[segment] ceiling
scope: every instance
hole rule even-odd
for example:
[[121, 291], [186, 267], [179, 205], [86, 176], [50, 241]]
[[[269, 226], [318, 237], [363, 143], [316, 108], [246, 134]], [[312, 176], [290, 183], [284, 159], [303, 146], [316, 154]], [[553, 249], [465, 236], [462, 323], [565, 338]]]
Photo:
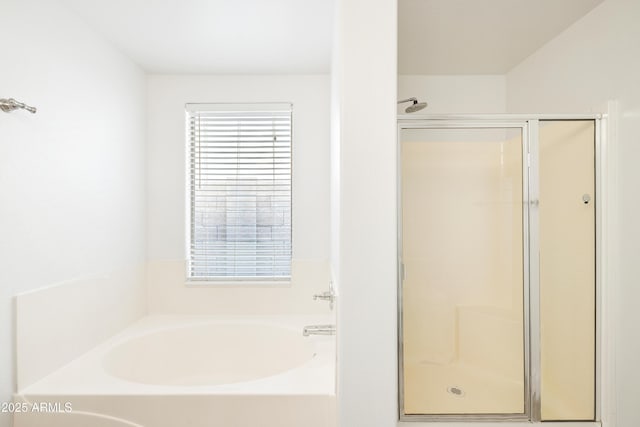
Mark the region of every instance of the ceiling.
[[156, 73], [197, 74], [326, 73], [330, 72], [334, 0], [61, 0], [147, 72]]
[[398, 0], [398, 70], [400, 74], [504, 74], [556, 36], [604, 0]]
[[[330, 71], [334, 10], [335, 0], [60, 0], [146, 71], [152, 73], [198, 74], [285, 74], [326, 73]], [[604, 0], [398, 0], [399, 37], [398, 66], [400, 74], [504, 74]]]

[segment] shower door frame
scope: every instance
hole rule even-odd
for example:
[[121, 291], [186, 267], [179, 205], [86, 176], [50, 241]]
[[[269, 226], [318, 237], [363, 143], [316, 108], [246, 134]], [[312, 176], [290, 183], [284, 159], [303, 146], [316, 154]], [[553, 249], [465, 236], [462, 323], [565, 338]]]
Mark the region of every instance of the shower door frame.
[[[397, 271], [398, 359], [398, 405], [400, 421], [504, 421], [541, 422], [540, 320], [539, 241], [539, 179], [538, 172], [539, 158], [539, 121], [555, 121], [594, 120], [595, 230], [595, 310], [594, 422], [601, 419], [601, 289], [603, 274], [602, 261], [602, 234], [604, 174], [603, 158], [607, 159], [605, 142], [606, 116], [599, 114], [482, 114], [414, 115], [404, 114], [397, 117]], [[401, 133], [407, 129], [510, 129], [521, 129], [522, 141], [522, 187], [523, 286], [524, 412], [515, 414], [406, 414], [404, 407], [404, 372], [402, 287], [404, 279], [402, 209], [402, 180]]]

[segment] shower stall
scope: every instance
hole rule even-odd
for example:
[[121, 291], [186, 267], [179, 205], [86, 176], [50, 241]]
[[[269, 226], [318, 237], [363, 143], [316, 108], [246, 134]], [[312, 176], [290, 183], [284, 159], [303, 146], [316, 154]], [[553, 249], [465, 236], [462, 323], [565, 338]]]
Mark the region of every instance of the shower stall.
[[599, 252], [601, 204], [600, 160], [605, 140], [600, 136], [604, 119], [599, 115], [550, 116], [430, 116], [400, 116], [398, 131], [399, 189], [398, 215], [399, 299], [399, 396], [400, 418], [405, 421], [464, 420], [585, 421], [599, 419]]

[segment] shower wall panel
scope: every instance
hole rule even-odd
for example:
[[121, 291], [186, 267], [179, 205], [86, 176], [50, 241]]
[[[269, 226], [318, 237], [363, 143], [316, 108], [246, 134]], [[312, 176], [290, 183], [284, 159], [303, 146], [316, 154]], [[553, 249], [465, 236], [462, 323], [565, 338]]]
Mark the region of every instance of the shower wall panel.
[[595, 362], [595, 183], [594, 120], [582, 121], [541, 121], [539, 138], [540, 152], [540, 275], [541, 369], [541, 407], [543, 420], [594, 420], [595, 390], [594, 378]]

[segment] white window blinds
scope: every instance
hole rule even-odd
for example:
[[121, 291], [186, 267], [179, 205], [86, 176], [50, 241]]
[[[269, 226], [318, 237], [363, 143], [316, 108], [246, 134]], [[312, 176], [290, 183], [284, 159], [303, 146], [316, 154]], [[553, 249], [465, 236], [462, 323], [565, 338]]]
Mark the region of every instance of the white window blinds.
[[255, 104], [245, 105], [225, 104], [187, 104], [187, 136], [189, 144], [190, 211], [189, 278], [193, 280], [230, 279], [289, 279], [291, 270], [291, 234], [292, 112], [290, 104]]

